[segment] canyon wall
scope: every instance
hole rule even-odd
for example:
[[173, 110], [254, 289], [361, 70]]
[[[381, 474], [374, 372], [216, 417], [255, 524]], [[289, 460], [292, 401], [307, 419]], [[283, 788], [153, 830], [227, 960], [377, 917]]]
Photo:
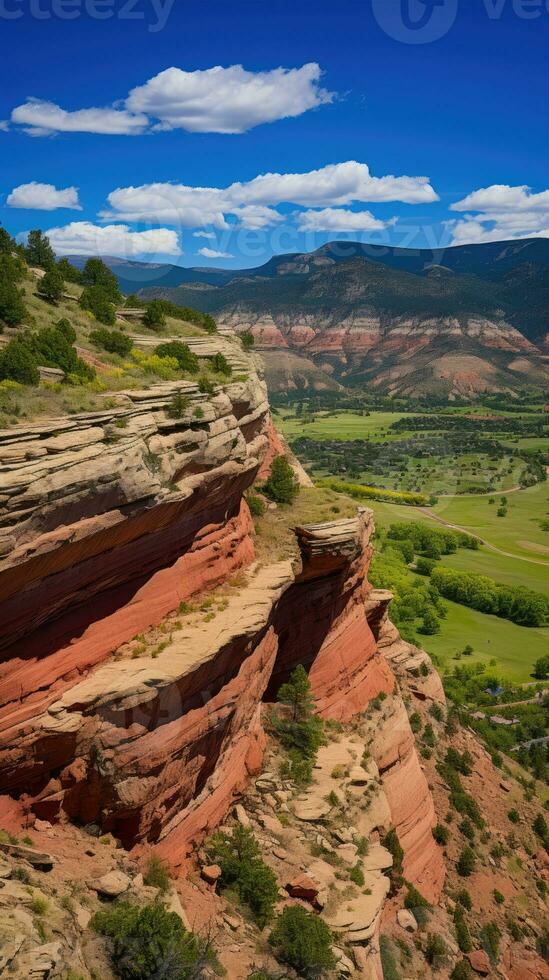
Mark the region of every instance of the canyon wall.
[[[208, 397], [189, 381], [159, 385], [144, 391], [127, 391], [105, 412], [26, 424], [0, 432], [0, 651], [0, 791], [18, 799], [28, 812], [49, 820], [73, 820], [112, 832], [127, 848], [153, 844], [176, 865], [184, 862], [197, 842], [218, 824], [261, 762], [265, 741], [261, 710], [298, 662], [306, 665], [320, 715], [346, 722], [381, 694], [392, 708], [375, 738], [375, 752], [394, 824], [403, 840], [407, 878], [422, 883], [430, 898], [440, 889], [444, 872], [430, 831], [435, 813], [394, 676], [422, 653], [401, 645], [386, 616], [390, 596], [373, 591], [367, 580], [373, 530], [372, 511], [361, 510], [356, 519], [297, 528], [298, 557], [266, 565], [255, 562], [253, 527], [244, 493], [281, 448], [272, 424], [259, 364], [228, 337], [216, 338], [200, 352], [222, 349], [239, 375]], [[434, 679], [414, 692], [416, 697], [442, 698]]]

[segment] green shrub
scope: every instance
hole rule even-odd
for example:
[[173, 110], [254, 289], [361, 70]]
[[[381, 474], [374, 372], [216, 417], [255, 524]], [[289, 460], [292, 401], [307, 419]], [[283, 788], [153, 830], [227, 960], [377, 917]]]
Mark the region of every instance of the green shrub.
[[359, 863], [354, 867], [353, 867], [350, 873], [350, 880], [359, 887], [363, 887], [365, 883], [365, 879], [363, 871]]
[[45, 366], [62, 369], [67, 375], [73, 375], [84, 381], [91, 381], [95, 376], [95, 370], [84, 362], [77, 354], [75, 349], [67, 339], [63, 331], [55, 327], [45, 327], [34, 333], [25, 335], [24, 339], [35, 355], [39, 363]]
[[463, 877], [469, 877], [472, 873], [476, 865], [476, 860], [475, 853], [469, 845], [466, 845], [461, 852], [456, 866], [458, 874]]
[[140, 907], [124, 902], [117, 902], [111, 906], [96, 912], [90, 923], [94, 930], [110, 939], [110, 955], [115, 974], [122, 980], [149, 980], [153, 977], [168, 977], [172, 980], [188, 980], [197, 976], [200, 963], [204, 964], [213, 958], [211, 950], [192, 933], [185, 929], [178, 915], [174, 912], [168, 912], [160, 902]]
[[235, 886], [241, 900], [249, 906], [258, 924], [263, 927], [272, 917], [278, 897], [278, 886], [275, 874], [262, 860], [259, 846], [251, 830], [238, 825], [233, 830], [232, 836], [221, 832], [214, 834], [205, 845], [209, 858], [220, 866], [222, 872], [221, 881], [222, 886]]
[[465, 889], [461, 889], [456, 895], [455, 898], [456, 902], [460, 905], [465, 909], [470, 911], [472, 908], [472, 900], [469, 892]]
[[181, 370], [193, 374], [199, 373], [199, 361], [196, 355], [192, 353], [188, 345], [180, 341], [171, 341], [159, 345], [155, 348], [154, 353], [161, 357], [167, 357], [174, 358], [177, 362]]
[[150, 329], [157, 331], [162, 330], [166, 324], [166, 318], [162, 303], [160, 300], [153, 300], [147, 305], [145, 315], [143, 319], [144, 324]]
[[497, 904], [504, 904], [505, 900], [505, 899], [504, 895], [499, 891], [500, 890], [494, 889], [493, 894], [494, 899]]
[[480, 939], [483, 947], [487, 953], [493, 966], [497, 963], [499, 956], [499, 945], [501, 937], [501, 933], [498, 925], [494, 922], [489, 922], [481, 928]]
[[183, 394], [182, 390], [178, 390], [173, 396], [167, 409], [167, 415], [173, 419], [181, 419], [188, 409], [190, 405], [190, 398]]
[[543, 815], [540, 813], [535, 818], [532, 826], [535, 833], [546, 845], [549, 843], [549, 829], [546, 821]]
[[114, 325], [116, 321], [115, 308], [109, 294], [102, 285], [91, 285], [84, 288], [80, 297], [79, 303], [82, 309], [88, 310], [92, 313], [96, 320], [107, 325]]
[[66, 257], [63, 257], [57, 261], [57, 268], [61, 274], [65, 282], [69, 282], [78, 284], [82, 284], [83, 278], [82, 273], [79, 269], [72, 265]]
[[419, 891], [411, 884], [406, 882], [407, 892], [404, 902], [405, 908], [412, 912], [419, 926], [424, 926], [428, 919], [428, 913], [431, 909], [431, 905]]
[[464, 916], [463, 906], [457, 905], [454, 913], [454, 922], [457, 942], [460, 950], [465, 953], [470, 952], [472, 948], [472, 942], [470, 932]]
[[11, 380], [26, 385], [38, 385], [40, 378], [37, 358], [25, 343], [18, 339], [12, 339], [0, 352], [0, 380]]
[[272, 500], [281, 504], [291, 504], [299, 492], [300, 488], [293, 471], [286, 458], [282, 456], [276, 456], [272, 463], [270, 476], [262, 488], [262, 492]]
[[438, 823], [435, 827], [432, 832], [434, 838], [437, 843], [444, 846], [448, 843], [449, 837], [449, 832], [447, 828], [442, 824]]
[[450, 975], [451, 980], [471, 980], [474, 975], [469, 963], [465, 958], [456, 963]]
[[34, 229], [29, 232], [25, 249], [25, 256], [29, 265], [47, 270], [54, 266], [55, 262], [55, 255], [47, 237], [40, 229]]
[[27, 313], [21, 292], [15, 283], [9, 279], [3, 278], [0, 269], [0, 320], [9, 326], [17, 326], [23, 321]]
[[97, 288], [101, 290], [102, 295], [112, 304], [117, 304], [121, 302], [122, 298], [119, 290], [117, 278], [103, 261], [99, 258], [94, 257], [87, 260], [81, 274], [81, 281], [88, 287]]
[[470, 841], [473, 842], [475, 838], [475, 830], [471, 822], [467, 817], [460, 823], [459, 828], [460, 832]]
[[311, 783], [315, 759], [314, 757], [306, 757], [298, 749], [290, 748], [286, 758], [281, 765], [280, 770], [281, 776], [291, 780], [297, 788], [306, 788]]
[[35, 915], [39, 916], [43, 916], [47, 911], [49, 906], [47, 901], [44, 897], [40, 896], [34, 896], [31, 901], [30, 906], [31, 910]]
[[245, 351], [250, 351], [254, 347], [255, 341], [253, 333], [250, 331], [245, 331], [240, 334], [240, 338], [242, 346]]
[[144, 877], [144, 884], [156, 887], [163, 893], [168, 891], [170, 887], [170, 878], [169, 869], [158, 855], [152, 854], [149, 860], [147, 871]]
[[57, 267], [53, 266], [52, 268], [48, 269], [42, 279], [38, 281], [37, 291], [41, 297], [52, 303], [56, 303], [62, 296], [64, 285], [64, 281], [61, 273]]
[[215, 391], [215, 385], [208, 378], [203, 376], [198, 381], [198, 387], [200, 392], [204, 394], [213, 395]]
[[269, 937], [269, 941], [274, 948], [277, 958], [291, 966], [302, 976], [317, 976], [335, 967], [335, 958], [332, 952], [332, 934], [325, 922], [316, 915], [299, 906], [291, 906], [284, 909]]
[[117, 354], [121, 356], [127, 356], [133, 347], [133, 341], [119, 330], [109, 330], [104, 328], [100, 328], [91, 332], [89, 338], [91, 343], [111, 353]]
[[520, 815], [516, 809], [512, 809], [508, 811], [508, 820], [514, 824], [520, 823]]
[[54, 324], [55, 329], [62, 333], [69, 344], [74, 344], [77, 338], [76, 331], [68, 319], [62, 318]]
[[391, 828], [382, 840], [382, 844], [391, 854], [393, 858], [393, 864], [391, 870], [391, 876], [402, 875], [403, 867], [404, 852], [395, 829]]
[[264, 515], [266, 508], [265, 501], [259, 496], [251, 493], [247, 495], [246, 500], [250, 510], [252, 517], [260, 517]]
[[311, 691], [311, 685], [303, 665], [298, 665], [291, 674], [288, 682], [282, 685], [278, 691], [277, 700], [289, 709], [288, 716], [282, 716], [274, 711], [271, 717], [271, 723], [276, 734], [285, 747], [297, 754], [297, 757], [305, 761], [306, 771], [311, 772], [317, 752], [323, 740], [323, 721], [314, 713], [314, 702]]
[[432, 571], [436, 564], [436, 559], [427, 558], [422, 556], [417, 558], [415, 565], [417, 565], [415, 569], [417, 573], [427, 577], [430, 576]]
[[448, 955], [448, 949], [443, 939], [439, 934], [433, 933], [428, 933], [424, 954], [427, 961], [435, 970], [442, 967]]
[[221, 352], [217, 352], [210, 360], [210, 367], [214, 372], [228, 377], [232, 375], [232, 369], [225, 356]]
[[390, 939], [383, 934], [380, 938], [380, 953], [383, 976], [383, 980], [401, 980], [401, 976], [399, 972], [397, 962], [394, 953], [394, 948]]

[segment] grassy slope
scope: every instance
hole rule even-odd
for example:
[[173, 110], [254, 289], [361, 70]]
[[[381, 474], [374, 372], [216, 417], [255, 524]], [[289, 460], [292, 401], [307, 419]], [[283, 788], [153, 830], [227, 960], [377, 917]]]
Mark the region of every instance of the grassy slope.
[[[65, 284], [64, 291], [74, 296], [75, 301], [64, 297], [56, 304], [48, 303], [36, 293], [37, 282], [31, 272], [22, 284], [25, 304], [29, 314], [21, 328], [37, 329], [52, 326], [62, 318], [68, 319], [77, 333], [76, 346], [83, 351], [87, 351], [104, 366], [98, 369], [96, 381], [86, 385], [73, 387], [67, 384], [42, 384], [38, 387], [21, 387], [15, 390], [0, 390], [0, 427], [7, 427], [38, 416], [54, 417], [99, 410], [105, 407], [105, 397], [125, 389], [148, 386], [164, 379], [150, 370], [146, 371], [129, 356], [124, 358], [97, 348], [89, 341], [89, 333], [103, 326], [88, 312], [81, 309], [77, 301], [83, 287], [69, 283]], [[167, 317], [165, 328], [160, 332], [153, 332], [139, 322], [130, 324], [119, 318], [115, 326], [125, 332], [157, 339], [159, 344], [168, 337], [206, 336], [205, 331], [193, 324]]]
[[277, 418], [276, 422], [285, 436], [289, 440], [303, 436], [314, 439], [334, 439], [345, 440], [362, 439], [369, 436], [377, 441], [384, 440], [402, 439], [402, 433], [386, 432], [390, 425], [404, 416], [404, 413], [374, 412], [368, 416], [364, 416], [345, 412], [326, 417], [319, 415], [314, 423], [304, 424], [301, 418], [293, 416], [286, 418], [285, 413]]
[[549, 483], [543, 483], [509, 495], [508, 500], [508, 514], [505, 518], [497, 517], [497, 505], [490, 505], [488, 498], [455, 497], [442, 500], [433, 508], [433, 513], [447, 522], [462, 526], [483, 538], [499, 548], [515, 555], [536, 559], [547, 562], [549, 582], [549, 532], [542, 531], [538, 521], [549, 518]]
[[498, 661], [497, 671], [505, 678], [518, 683], [530, 681], [533, 663], [540, 657], [546, 655], [549, 648], [549, 628], [527, 629], [505, 620], [483, 614], [452, 602], [446, 602], [448, 613], [447, 619], [443, 621], [441, 633], [434, 636], [422, 637], [421, 641], [427, 651], [439, 658], [440, 666], [451, 670], [457, 663], [451, 658], [468, 644], [474, 647], [474, 655], [460, 660], [461, 665], [480, 661], [488, 662], [493, 658]]
[[[467, 644], [473, 645], [475, 655], [460, 663], [466, 663], [495, 658], [498, 662], [498, 669], [502, 676], [514, 682], [529, 682], [533, 663], [549, 650], [549, 628], [541, 629], [524, 628], [502, 619], [484, 614], [452, 602], [447, 602], [448, 616], [442, 623], [441, 634], [421, 637], [420, 641], [427, 651], [438, 657], [442, 668], [452, 669], [456, 662], [451, 658]], [[464, 570], [486, 574], [498, 581], [521, 585], [540, 591], [546, 591], [549, 575], [545, 567], [501, 556], [482, 547], [478, 552], [460, 549], [456, 554], [443, 557], [440, 564]], [[386, 504], [373, 501], [368, 504], [373, 509], [377, 527], [381, 530], [386, 529], [392, 522], [407, 520], [433, 523], [425, 513], [415, 508]]]

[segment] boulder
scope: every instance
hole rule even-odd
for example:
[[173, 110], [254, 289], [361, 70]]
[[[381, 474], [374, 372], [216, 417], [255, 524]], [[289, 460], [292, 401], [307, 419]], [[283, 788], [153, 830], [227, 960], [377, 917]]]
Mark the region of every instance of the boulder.
[[45, 852], [41, 852], [33, 848], [27, 846], [12, 844], [0, 843], [0, 850], [9, 855], [15, 858], [25, 860], [35, 868], [42, 871], [50, 871], [53, 867], [55, 863], [55, 858], [51, 855]]
[[476, 950], [471, 952], [467, 955], [471, 968], [477, 973], [482, 976], [488, 976], [492, 968], [488, 956], [484, 950]]
[[336, 971], [339, 976], [348, 977], [355, 973], [354, 965], [344, 951], [339, 947], [334, 945], [331, 949], [336, 960]]
[[115, 898], [127, 891], [131, 883], [131, 879], [123, 872], [119, 870], [113, 870], [104, 875], [92, 886], [99, 895], [109, 898]]
[[320, 888], [318, 883], [305, 873], [297, 876], [285, 885], [288, 894], [292, 897], [297, 898], [313, 903], [316, 901]]
[[356, 765], [352, 767], [349, 776], [349, 780], [352, 785], [357, 786], [365, 786], [371, 781], [371, 777], [367, 771], [360, 765]]
[[413, 913], [407, 909], [399, 909], [397, 913], [397, 921], [400, 927], [406, 931], [411, 932], [417, 931], [418, 925]]
[[236, 819], [243, 827], [248, 828], [250, 827], [250, 819], [247, 813], [242, 804], [236, 804], [234, 810], [234, 814]]
[[363, 871], [379, 871], [391, 868], [393, 864], [393, 858], [390, 852], [380, 844], [375, 844], [370, 846], [368, 854], [363, 858]]
[[208, 884], [215, 885], [221, 876], [222, 871], [219, 865], [213, 864], [211, 865], [204, 865], [201, 869], [201, 876]]

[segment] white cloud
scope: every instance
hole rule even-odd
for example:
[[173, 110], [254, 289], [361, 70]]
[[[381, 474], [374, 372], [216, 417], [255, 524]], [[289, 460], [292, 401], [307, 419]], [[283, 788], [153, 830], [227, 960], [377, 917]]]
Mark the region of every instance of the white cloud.
[[549, 190], [534, 194], [527, 185], [512, 186], [508, 185], [492, 185], [475, 191], [463, 199], [451, 205], [451, 210], [462, 212], [480, 212], [476, 214], [466, 214], [464, 219], [452, 222], [453, 244], [480, 243], [530, 237], [549, 237]]
[[264, 205], [250, 205], [236, 206], [230, 207], [230, 213], [238, 218], [240, 227], [248, 229], [260, 229], [273, 224], [284, 220], [283, 216], [274, 209]]
[[93, 255], [112, 255], [124, 258], [133, 258], [140, 255], [181, 255], [177, 232], [166, 228], [152, 229], [139, 232], [131, 230], [127, 225], [117, 225], [99, 226], [87, 221], [73, 222], [65, 226], [47, 229], [47, 235], [55, 252], [60, 255], [72, 254]]
[[90, 108], [70, 112], [51, 102], [30, 98], [27, 102], [17, 107], [12, 111], [11, 122], [23, 126], [28, 134], [34, 136], [47, 136], [57, 132], [80, 132], [113, 135], [135, 135], [143, 132], [148, 124], [147, 116], [113, 108]]
[[458, 211], [482, 211], [486, 212], [533, 211], [540, 210], [545, 212], [549, 211], [549, 190], [534, 195], [527, 185], [514, 186], [504, 185], [492, 185], [492, 186], [474, 191], [462, 200], [451, 205], [451, 210]]
[[247, 228], [261, 228], [284, 219], [272, 206], [286, 203], [318, 208], [353, 203], [400, 201], [406, 203], [428, 203], [439, 199], [427, 177], [392, 176], [372, 177], [367, 164], [349, 161], [299, 174], [283, 174], [271, 173], [258, 176], [248, 182], [236, 182], [225, 188], [197, 187], [182, 184], [158, 183], [115, 189], [108, 197], [109, 209], [99, 215], [106, 220], [145, 221], [189, 227], [211, 226], [217, 229], [228, 229], [227, 216], [237, 217], [240, 226]]
[[376, 219], [370, 211], [354, 212], [346, 209], [327, 208], [319, 211], [310, 210], [299, 213], [298, 218], [298, 230], [303, 231], [332, 231], [337, 232], [360, 231], [377, 231], [384, 230], [395, 224], [397, 219], [393, 218], [386, 221]]
[[47, 136], [57, 132], [81, 132], [114, 135], [134, 135], [149, 131], [181, 129], [191, 132], [242, 133], [258, 125], [301, 114], [320, 105], [333, 101], [335, 95], [320, 86], [321, 70], [317, 63], [308, 63], [299, 68], [288, 69], [280, 67], [269, 71], [251, 72], [238, 65], [188, 72], [176, 67], [166, 69], [129, 93], [121, 108], [115, 106], [97, 107], [68, 111], [53, 102], [32, 98], [12, 110], [11, 121], [33, 136]]
[[231, 254], [206, 247], [202, 247], [204, 248], [199, 249], [197, 254], [199, 254], [207, 258], [212, 259], [229, 259], [235, 257]]
[[157, 129], [182, 129], [193, 132], [242, 133], [260, 124], [299, 115], [308, 110], [333, 100], [334, 95], [319, 86], [322, 71], [317, 63], [310, 63], [294, 69], [278, 68], [270, 71], [250, 72], [238, 64], [225, 68], [220, 66], [189, 72], [173, 67], [161, 72], [143, 85], [132, 90], [126, 102], [127, 107], [131, 112], [144, 113], [158, 120]]
[[216, 234], [213, 232], [199, 231], [193, 232], [193, 237], [198, 238], [202, 238], [211, 240], [216, 238]]
[[66, 208], [74, 210], [82, 210], [78, 197], [78, 190], [74, 186], [58, 190], [54, 185], [34, 181], [29, 183], [20, 185], [12, 190], [7, 199], [7, 206], [14, 208], [21, 208], [50, 211], [60, 208]]
[[0, 131], [3, 132], [8, 132], [10, 127], [9, 126], [9, 121], [7, 120], [0, 120]]
[[246, 184], [235, 183], [228, 188], [229, 193], [240, 198], [241, 203], [274, 204], [288, 202], [310, 207], [349, 204], [353, 202], [383, 202], [400, 201], [406, 203], [429, 203], [439, 200], [438, 196], [430, 184], [428, 177], [393, 176], [373, 177], [367, 164], [354, 161], [347, 161], [304, 173], [270, 173], [258, 176]]

